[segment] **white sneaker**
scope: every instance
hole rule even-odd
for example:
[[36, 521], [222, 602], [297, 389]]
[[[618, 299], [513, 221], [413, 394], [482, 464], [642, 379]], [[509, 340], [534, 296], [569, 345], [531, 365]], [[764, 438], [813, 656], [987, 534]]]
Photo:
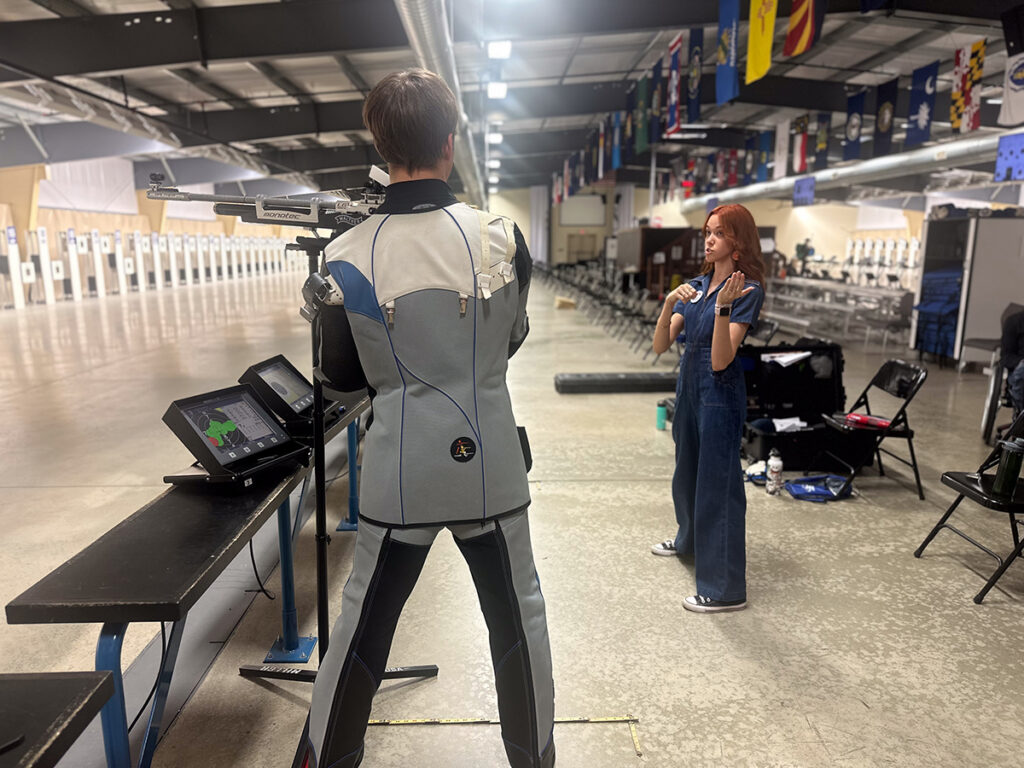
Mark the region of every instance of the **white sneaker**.
[[746, 606], [746, 600], [730, 601], [719, 601], [699, 595], [686, 597], [683, 602], [684, 609], [695, 612], [705, 613], [734, 611], [743, 610]]
[[676, 555], [677, 551], [675, 546], [674, 539], [668, 539], [651, 547], [651, 551], [654, 555], [663, 556], [669, 556]]

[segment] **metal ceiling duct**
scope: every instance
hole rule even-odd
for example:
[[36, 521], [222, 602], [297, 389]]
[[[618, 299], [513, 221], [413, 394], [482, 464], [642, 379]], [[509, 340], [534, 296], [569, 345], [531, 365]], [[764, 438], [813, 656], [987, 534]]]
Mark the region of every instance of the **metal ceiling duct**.
[[444, 0], [395, 0], [395, 4], [411, 47], [420, 65], [442, 77], [453, 91], [460, 109], [460, 117], [457, 129], [457, 139], [454, 144], [454, 161], [470, 204], [483, 207], [484, 202], [483, 185], [468, 117], [465, 113], [451, 38], [446, 21], [447, 17]]
[[741, 187], [685, 200], [680, 205], [681, 212], [686, 213], [695, 210], [703, 210], [709, 198], [717, 198], [719, 204], [735, 203], [754, 199], [791, 196], [795, 180], [814, 176], [816, 191], [868, 183], [886, 179], [950, 168], [961, 162], [975, 164], [996, 159], [999, 138], [1008, 134], [1000, 133], [945, 143], [901, 153], [871, 159], [845, 167], [834, 168]]

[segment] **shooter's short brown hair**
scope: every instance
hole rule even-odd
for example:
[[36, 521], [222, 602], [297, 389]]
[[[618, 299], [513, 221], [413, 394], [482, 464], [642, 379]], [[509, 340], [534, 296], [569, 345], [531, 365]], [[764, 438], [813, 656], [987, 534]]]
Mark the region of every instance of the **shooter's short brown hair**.
[[437, 75], [419, 67], [389, 74], [382, 79], [367, 96], [363, 108], [363, 122], [372, 134], [377, 151], [387, 163], [403, 167], [411, 171], [435, 166], [441, 158], [448, 136], [455, 132], [459, 117], [459, 107], [450, 87]]

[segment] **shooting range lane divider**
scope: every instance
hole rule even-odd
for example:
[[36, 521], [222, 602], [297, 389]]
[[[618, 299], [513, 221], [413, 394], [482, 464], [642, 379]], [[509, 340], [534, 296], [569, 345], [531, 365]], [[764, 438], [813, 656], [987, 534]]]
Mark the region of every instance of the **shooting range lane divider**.
[[[369, 719], [368, 726], [446, 725], [500, 725], [500, 720], [487, 718], [424, 718], [420, 719]], [[553, 719], [556, 724], [600, 724], [623, 723], [628, 724], [635, 753], [638, 757], [642, 757], [643, 753], [639, 740], [637, 725], [640, 721], [637, 717], [628, 714], [620, 716], [594, 717], [557, 717]]]

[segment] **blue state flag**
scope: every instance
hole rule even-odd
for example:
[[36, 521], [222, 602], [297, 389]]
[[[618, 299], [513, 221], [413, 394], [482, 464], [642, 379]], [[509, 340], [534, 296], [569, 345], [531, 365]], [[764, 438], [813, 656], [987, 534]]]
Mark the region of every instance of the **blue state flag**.
[[936, 61], [913, 71], [908, 118], [908, 126], [904, 146], [908, 147], [921, 144], [929, 140], [931, 126], [935, 109], [936, 86], [940, 61]]
[[613, 170], [617, 169], [622, 165], [621, 148], [621, 143], [622, 125], [621, 112], [615, 111], [613, 119], [613, 132], [612, 147], [611, 166]]
[[689, 29], [689, 44], [686, 71], [687, 123], [696, 123], [700, 122], [701, 92], [701, 84], [704, 49], [704, 32], [702, 26]]
[[843, 159], [847, 160], [860, 159], [861, 135], [863, 123], [863, 115], [865, 95], [863, 91], [848, 97], [847, 114], [844, 135]]
[[895, 107], [898, 94], [898, 77], [881, 84], [877, 88], [876, 104], [877, 102], [875, 126], [873, 139], [874, 143], [873, 156], [877, 157], [887, 154], [891, 151], [891, 143], [893, 131], [893, 121], [895, 113]]
[[739, 96], [739, 86], [737, 60], [739, 13], [739, 0], [719, 0], [719, 23], [716, 59], [716, 103], [721, 104], [731, 101]]
[[660, 57], [652, 67], [651, 81], [650, 114], [648, 126], [649, 132], [649, 145], [655, 145], [661, 141], [663, 129], [663, 115], [662, 59]]
[[742, 169], [742, 185], [748, 185], [752, 183], [756, 170], [758, 149], [757, 148], [758, 138], [756, 135], [748, 136], [745, 142], [745, 146]]
[[767, 181], [769, 177], [768, 166], [771, 156], [774, 143], [774, 137], [773, 132], [769, 130], [760, 132], [758, 139], [759, 144], [757, 165], [756, 172], [756, 181], [761, 182]]

